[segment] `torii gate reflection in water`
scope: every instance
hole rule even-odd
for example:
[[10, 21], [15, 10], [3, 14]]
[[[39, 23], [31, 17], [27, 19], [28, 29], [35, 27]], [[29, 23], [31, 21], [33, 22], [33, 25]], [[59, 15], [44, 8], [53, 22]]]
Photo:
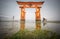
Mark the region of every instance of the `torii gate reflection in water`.
[[21, 15], [20, 26], [20, 30], [24, 30], [25, 28], [25, 8], [36, 8], [36, 13], [35, 11], [36, 19], [36, 29], [39, 29], [37, 30], [41, 29], [41, 20], [40, 9], [42, 5], [44, 2], [23, 2], [17, 1], [17, 3], [19, 6], [20, 9], [21, 7]]

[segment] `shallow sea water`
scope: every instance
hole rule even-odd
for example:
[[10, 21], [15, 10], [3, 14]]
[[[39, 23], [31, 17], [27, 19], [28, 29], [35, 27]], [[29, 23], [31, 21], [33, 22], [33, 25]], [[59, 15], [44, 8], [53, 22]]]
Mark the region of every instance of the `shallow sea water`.
[[[11, 35], [19, 31], [20, 30], [20, 26], [22, 24], [18, 21], [12, 22], [13, 21], [9, 22], [4, 21], [6, 22], [0, 22], [0, 37], [1, 39], [6, 36]], [[43, 24], [43, 22], [41, 22], [40, 25], [42, 30], [48, 30], [58, 33], [56, 34], [60, 34], [60, 23], [49, 23]], [[23, 24], [25, 24], [25, 29], [31, 30], [35, 30], [36, 26], [36, 21], [27, 21]]]

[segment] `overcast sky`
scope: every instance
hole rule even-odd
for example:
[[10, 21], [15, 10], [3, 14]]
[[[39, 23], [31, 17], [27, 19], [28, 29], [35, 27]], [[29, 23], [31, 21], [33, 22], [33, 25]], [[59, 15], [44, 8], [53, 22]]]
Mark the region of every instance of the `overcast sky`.
[[[45, 1], [43, 5], [42, 4], [41, 13], [41, 18], [45, 17], [47, 20], [57, 20], [58, 21], [59, 20], [60, 22], [60, 0], [43, 0], [41, 1]], [[20, 18], [20, 13], [21, 13], [18, 5], [16, 1], [20, 1], [18, 0], [0, 0], [0, 16], [3, 16], [12, 18], [14, 16], [16, 20], [19, 20]], [[34, 20], [35, 18], [35, 8], [27, 8], [25, 9], [26, 13], [25, 19], [26, 18], [28, 20]], [[22, 1], [36, 1], [37, 2], [42, 0], [19, 0]]]

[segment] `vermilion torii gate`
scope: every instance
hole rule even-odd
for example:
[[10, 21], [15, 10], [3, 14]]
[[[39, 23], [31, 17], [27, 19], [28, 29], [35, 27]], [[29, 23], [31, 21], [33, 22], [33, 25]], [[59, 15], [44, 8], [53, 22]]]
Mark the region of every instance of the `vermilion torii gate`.
[[[21, 7], [21, 21], [25, 21], [25, 8], [36, 8], [36, 12], [35, 13], [36, 17], [36, 21], [39, 21], [41, 20], [40, 9], [42, 5], [44, 2], [25, 2], [17, 1], [17, 3], [19, 6], [20, 9]], [[36, 29], [40, 29], [41, 28], [40, 23], [38, 23], [36, 22]], [[24, 29], [25, 27], [25, 23], [21, 22], [21, 26], [20, 29]]]

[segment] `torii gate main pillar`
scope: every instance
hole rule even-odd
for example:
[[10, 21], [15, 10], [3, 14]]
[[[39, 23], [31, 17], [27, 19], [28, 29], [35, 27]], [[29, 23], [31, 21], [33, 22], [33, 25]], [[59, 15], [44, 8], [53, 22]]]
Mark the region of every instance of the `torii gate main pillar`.
[[21, 21], [25, 21], [25, 8], [21, 7]]
[[36, 19], [36, 29], [40, 29], [41, 28], [40, 24], [41, 23], [37, 21], [41, 21], [41, 17], [40, 12], [41, 5], [45, 2], [23, 2], [17, 1], [17, 2], [19, 6], [20, 9], [21, 7], [21, 22], [20, 22], [21, 24], [20, 28], [22, 31], [25, 27], [25, 8], [36, 8], [36, 13], [35, 11]]

